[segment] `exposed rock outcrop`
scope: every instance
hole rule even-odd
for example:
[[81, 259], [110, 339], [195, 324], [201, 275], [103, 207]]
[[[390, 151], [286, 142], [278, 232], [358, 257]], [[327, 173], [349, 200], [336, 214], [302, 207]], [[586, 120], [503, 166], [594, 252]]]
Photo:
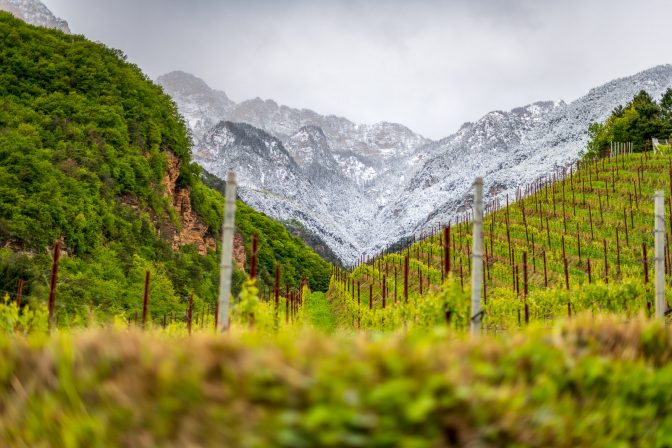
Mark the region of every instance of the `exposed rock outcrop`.
[[240, 271], [245, 271], [246, 260], [246, 255], [243, 235], [237, 232], [234, 237], [233, 246], [233, 259], [236, 266]]
[[208, 235], [209, 231], [208, 227], [192, 209], [191, 200], [191, 192], [190, 188], [184, 188], [178, 189], [176, 185], [180, 170], [181, 162], [174, 154], [167, 152], [168, 158], [168, 163], [165, 176], [162, 181], [165, 195], [171, 199], [177, 215], [180, 221], [180, 228], [178, 232], [177, 228], [172, 228], [172, 244], [174, 251], [186, 245], [193, 244], [198, 250], [199, 254], [204, 255], [210, 250], [216, 250], [216, 243], [214, 238]]

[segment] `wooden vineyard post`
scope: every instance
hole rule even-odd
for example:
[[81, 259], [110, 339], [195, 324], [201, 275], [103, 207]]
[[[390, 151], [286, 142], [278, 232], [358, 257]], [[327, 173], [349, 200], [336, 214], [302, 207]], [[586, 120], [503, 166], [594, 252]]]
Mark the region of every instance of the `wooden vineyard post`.
[[642, 243], [642, 259], [644, 278], [644, 284], [648, 284], [649, 279], [648, 270], [649, 272], [648, 265], [647, 248], [646, 243]]
[[48, 304], [48, 322], [49, 330], [51, 331], [54, 325], [55, 304], [56, 296], [56, 289], [58, 274], [58, 270], [60, 255], [60, 242], [56, 241], [54, 248], [51, 276], [50, 287], [49, 299]]
[[548, 217], [545, 217], [546, 227], [547, 235], [548, 249], [551, 250], [551, 246], [550, 233]]
[[193, 307], [193, 297], [191, 294], [188, 299], [187, 321], [188, 333], [190, 336], [192, 333], [192, 327]]
[[544, 282], [545, 288], [548, 288], [548, 280], [547, 265], [546, 250], [543, 250], [543, 254], [544, 274]]
[[623, 210], [624, 217], [624, 221], [625, 227], [624, 226], [625, 232], [626, 246], [629, 246], [628, 226], [627, 221], [627, 215], [625, 207]]
[[515, 293], [517, 291], [516, 282], [516, 272], [515, 257], [515, 253], [512, 253], [511, 258], [512, 258], [511, 263], [511, 272], [512, 278], [511, 276], [512, 284], [512, 288]]
[[604, 256], [605, 270], [605, 283], [608, 283], [609, 277], [608, 261], [607, 252], [607, 243], [605, 238], [603, 241]]
[[509, 224], [508, 216], [507, 215], [506, 222], [506, 229], [507, 237], [508, 249], [508, 253], [510, 260], [511, 264], [513, 264], [513, 260], [511, 242]]
[[450, 251], [450, 222], [444, 229], [444, 236], [443, 240], [444, 244], [444, 274], [446, 278], [449, 273], [451, 268]]
[[373, 281], [372, 281], [369, 286], [369, 310], [372, 310], [373, 308]]
[[[534, 233], [531, 234], [532, 246], [532, 259], [533, 269], [533, 273], [536, 273], [536, 261], [535, 248], [535, 244]], [[490, 280], [490, 271], [488, 271], [488, 277]], [[486, 257], [486, 262], [487, 260], [487, 255]]]
[[562, 204], [563, 210], [563, 224], [564, 232], [567, 233], [567, 227], [566, 216], [565, 207], [564, 188], [564, 182], [563, 184], [563, 200]]
[[382, 286], [382, 309], [384, 310], [386, 306], [387, 285], [387, 278], [385, 274], [383, 275]]
[[290, 302], [290, 294], [289, 287], [286, 280], [285, 284], [286, 288], [285, 301], [285, 325], [289, 324], [289, 314], [290, 310], [289, 306]]
[[591, 267], [590, 258], [588, 258], [587, 261], [587, 268], [588, 280], [589, 284], [592, 284], [592, 278]]
[[24, 285], [24, 281], [23, 279], [19, 279], [18, 284], [16, 299], [16, 304], [17, 308], [20, 308], [21, 304], [23, 291]]
[[404, 299], [406, 304], [408, 304], [408, 291], [409, 269], [409, 259], [408, 255], [405, 256], [404, 267]]
[[668, 209], [670, 216], [669, 222], [670, 232], [671, 237], [672, 235], [672, 168], [670, 172], [671, 176], [671, 182], [670, 186], [671, 192], [670, 197], [668, 201]]
[[666, 310], [664, 285], [665, 269], [664, 264], [664, 234], [665, 230], [664, 217], [664, 191], [657, 191], [654, 197], [655, 227], [654, 225], [655, 248], [655, 256], [654, 260], [655, 268], [655, 295], [656, 317], [663, 320]]
[[215, 306], [214, 321], [215, 330], [217, 331], [218, 327], [219, 309], [219, 302], [216, 302]]
[[358, 281], [357, 286], [357, 309], [358, 315], [357, 320], [358, 324], [358, 328], [361, 328], [361, 285], [360, 281]]
[[566, 289], [570, 290], [569, 289], [569, 281], [568, 262], [566, 252], [565, 242], [564, 235], [562, 237], [562, 250], [563, 258], [564, 270]]
[[280, 283], [280, 265], [276, 263], [275, 276], [274, 294], [275, 304], [275, 315], [276, 325], [277, 327], [277, 322], [279, 315], [279, 305]]
[[231, 292], [231, 279], [233, 267], [232, 264], [233, 240], [235, 224], [236, 192], [236, 178], [235, 173], [231, 171], [228, 174], [225, 193], [225, 208], [223, 221], [222, 238], [222, 251], [220, 265], [219, 304], [220, 302], [218, 321], [220, 332], [226, 332], [229, 327], [229, 303]]
[[397, 302], [397, 268], [395, 264], [394, 271], [394, 303], [396, 306]]
[[146, 271], [145, 284], [143, 302], [142, 328], [144, 329], [146, 325], [147, 318], [148, 312], [149, 290], [150, 284], [150, 271]]
[[252, 250], [250, 268], [250, 277], [253, 281], [256, 277], [257, 262], [258, 242], [258, 238], [256, 232], [252, 237]]
[[669, 244], [669, 236], [666, 234], [664, 238], [665, 242], [665, 248], [664, 250], [665, 260], [664, 264], [665, 268], [665, 274], [668, 275], [670, 274], [670, 260], [669, 255], [670, 257]]
[[295, 293], [293, 289], [289, 292], [287, 301], [289, 309], [289, 321], [293, 323], [294, 322], [295, 304], [295, 296], [294, 298]]
[[523, 290], [524, 306], [524, 311], [525, 323], [529, 325], [529, 309], [527, 301], [528, 289], [528, 273], [527, 256], [527, 252], [523, 252], [523, 282], [524, 286]]
[[[487, 297], [486, 278], [488, 276], [484, 275], [483, 278], [483, 298], [484, 304], [488, 305], [487, 304]], [[487, 254], [486, 257], [483, 264], [484, 264], [484, 269], [488, 268], [487, 267]]]
[[519, 266], [515, 264], [514, 269], [514, 293], [515, 291], [517, 298], [520, 294], [519, 275]]
[[473, 231], [472, 270], [471, 314], [470, 331], [472, 336], [480, 333], [481, 313], [480, 305], [481, 295], [481, 289], [483, 281], [483, 259], [482, 236], [483, 208], [483, 177], [477, 177], [474, 183], [474, 208]]

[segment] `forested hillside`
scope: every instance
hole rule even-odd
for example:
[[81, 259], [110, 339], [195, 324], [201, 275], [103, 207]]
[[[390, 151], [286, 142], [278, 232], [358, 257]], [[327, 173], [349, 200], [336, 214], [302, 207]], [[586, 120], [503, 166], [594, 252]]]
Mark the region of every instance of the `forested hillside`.
[[[0, 294], [15, 294], [19, 278], [25, 281], [23, 293], [27, 303], [39, 304], [46, 299], [53, 244], [58, 240], [63, 250], [59, 279], [57, 310], [63, 320], [85, 320], [92, 314], [105, 320], [117, 314], [128, 315], [140, 310], [146, 270], [151, 272], [151, 299], [156, 315], [183, 312], [187, 295], [203, 306], [214, 305], [218, 282], [217, 239], [221, 223], [223, 196], [201, 183], [199, 167], [191, 161], [191, 140], [173, 102], [119, 51], [57, 31], [30, 26], [8, 14], [0, 12]], [[234, 292], [239, 291], [249, 259], [251, 235], [257, 233], [260, 239], [260, 283], [267, 282], [276, 262], [287, 267], [282, 281], [294, 285], [305, 276], [314, 289], [327, 289], [329, 265], [277, 223], [239, 203], [236, 272], [234, 276]]]

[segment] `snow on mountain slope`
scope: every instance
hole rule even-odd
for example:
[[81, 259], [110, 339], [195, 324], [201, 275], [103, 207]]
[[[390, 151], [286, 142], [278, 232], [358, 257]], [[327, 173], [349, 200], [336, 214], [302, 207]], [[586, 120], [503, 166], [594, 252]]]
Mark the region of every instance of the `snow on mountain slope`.
[[[203, 136], [201, 143], [194, 151], [194, 159], [208, 171], [221, 178], [225, 178], [228, 171], [233, 170], [237, 173], [239, 184], [239, 195], [246, 203], [276, 219], [287, 221], [296, 220], [323, 239], [343, 261], [357, 258], [364, 243], [359, 237], [363, 232], [352, 232], [358, 225], [359, 213], [367, 210], [366, 198], [346, 179], [337, 172], [325, 170], [313, 179], [293, 159], [280, 140], [255, 127], [243, 123], [220, 122]], [[303, 166], [312, 169], [312, 163]], [[371, 216], [375, 211], [369, 210]]]
[[70, 33], [68, 24], [65, 20], [58, 18], [42, 3], [38, 0], [0, 0], [0, 10], [7, 11], [28, 23], [39, 26], [58, 29], [67, 33]]
[[[195, 159], [211, 172], [221, 177], [231, 168], [237, 171], [242, 184], [241, 197], [252, 206], [278, 219], [295, 219], [320, 236], [343, 261], [351, 263], [361, 254], [375, 254], [388, 244], [453, 218], [470, 206], [470, 187], [475, 175], [485, 176], [487, 200], [514, 194], [517, 188], [569, 165], [578, 159], [588, 140], [587, 129], [590, 122], [603, 121], [615, 107], [626, 104], [642, 88], [658, 99], [672, 84], [672, 66], [664, 65], [599, 86], [574, 102], [540, 102], [511, 110], [490, 112], [474, 123], [466, 123], [456, 133], [437, 142], [430, 142], [399, 124], [383, 123], [368, 126], [354, 124], [345, 119], [332, 116], [320, 116], [311, 111], [291, 109], [269, 101], [253, 100], [234, 106], [224, 117], [235, 117], [253, 126], [220, 122], [196, 143]], [[198, 95], [172, 93], [188, 123], [199, 123]], [[177, 88], [164, 86], [169, 93]]]
[[232, 112], [236, 104], [223, 92], [212, 89], [202, 80], [184, 72], [176, 71], [159, 77], [157, 81], [179, 106], [181, 112], [194, 136], [198, 140], [209, 130]]
[[303, 127], [319, 127], [325, 137], [336, 162], [341, 166], [341, 172], [356, 182], [361, 183], [363, 178], [370, 180], [384, 173], [387, 167], [386, 161], [395, 158], [410, 156], [415, 149], [431, 142], [400, 124], [383, 122], [371, 125], [358, 125], [344, 118], [332, 115], [324, 116], [307, 109], [297, 109], [278, 104], [272, 100], [252, 99], [235, 104], [222, 92], [211, 89], [201, 79], [183, 72], [172, 72], [158, 78], [157, 82], [164, 87], [165, 91], [174, 98], [197, 139], [210, 127], [221, 120], [246, 123], [261, 129], [285, 143]]
[[616, 106], [626, 104], [642, 89], [657, 99], [672, 85], [672, 65], [662, 65], [629, 77], [615, 80], [592, 90], [586, 95], [570, 103], [536, 103], [526, 108], [488, 114], [476, 123], [463, 126], [457, 133], [434, 144], [429, 150], [433, 154], [407, 184], [402, 195], [378, 214], [377, 221], [388, 223], [374, 233], [383, 235], [376, 248], [384, 247], [383, 243], [446, 221], [470, 206], [470, 185], [476, 175], [484, 176], [487, 201], [506, 195], [513, 197], [517, 188], [577, 161], [588, 142], [587, 128], [590, 123], [604, 121]]
[[287, 139], [285, 146], [292, 157], [301, 168], [304, 174], [313, 182], [322, 184], [326, 181], [333, 182], [338, 176], [342, 174], [338, 164], [331, 152], [328, 141], [321, 128], [314, 126], [304, 126], [297, 132]]

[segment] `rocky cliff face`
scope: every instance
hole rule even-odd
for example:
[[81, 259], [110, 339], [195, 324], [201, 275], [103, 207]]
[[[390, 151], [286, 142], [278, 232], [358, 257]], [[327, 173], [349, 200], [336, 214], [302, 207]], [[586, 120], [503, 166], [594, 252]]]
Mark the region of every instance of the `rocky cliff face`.
[[191, 202], [191, 192], [189, 188], [176, 189], [176, 181], [179, 176], [181, 161], [168, 152], [168, 163], [167, 170], [162, 182], [166, 196], [170, 198], [180, 221], [179, 229], [173, 226], [167, 230], [172, 240], [172, 245], [174, 250], [178, 250], [182, 246], [193, 244], [198, 250], [199, 254], [204, 255], [210, 250], [215, 251], [216, 247], [215, 239], [209, 235], [209, 229], [192, 209]]
[[68, 23], [64, 20], [57, 17], [42, 3], [38, 0], [0, 0], [0, 10], [9, 12], [28, 23], [39, 26], [57, 29], [70, 34]]
[[242, 234], [237, 233], [234, 235], [233, 246], [233, 259], [236, 266], [239, 270], [245, 272], [245, 266], [247, 261], [244, 243], [244, 239]]
[[[587, 129], [590, 123], [604, 120], [616, 106], [625, 104], [640, 90], [646, 90], [656, 99], [672, 84], [672, 65], [663, 65], [598, 87], [571, 103], [542, 101], [508, 111], [493, 111], [474, 123], [466, 123], [456, 133], [433, 143], [397, 124], [356, 125], [343, 118], [319, 115], [309, 110], [300, 110], [257, 99], [232, 106], [222, 100], [219, 104], [227, 111], [220, 117], [248, 123], [219, 122], [196, 141], [195, 160], [216, 176], [223, 177], [230, 168], [237, 171], [241, 185], [241, 197], [252, 206], [277, 219], [299, 222], [322, 239], [346, 264], [355, 261], [360, 255], [377, 253], [388, 244], [450, 220], [469, 207], [470, 187], [475, 176], [484, 176], [489, 200], [509, 194], [513, 196], [517, 188], [577, 161], [588, 140]], [[209, 96], [203, 84], [187, 74], [183, 82], [200, 86], [198, 95], [184, 94], [190, 89], [164, 83], [167, 92], [174, 95], [180, 109], [190, 123], [204, 123], [198, 104], [200, 95]]]

